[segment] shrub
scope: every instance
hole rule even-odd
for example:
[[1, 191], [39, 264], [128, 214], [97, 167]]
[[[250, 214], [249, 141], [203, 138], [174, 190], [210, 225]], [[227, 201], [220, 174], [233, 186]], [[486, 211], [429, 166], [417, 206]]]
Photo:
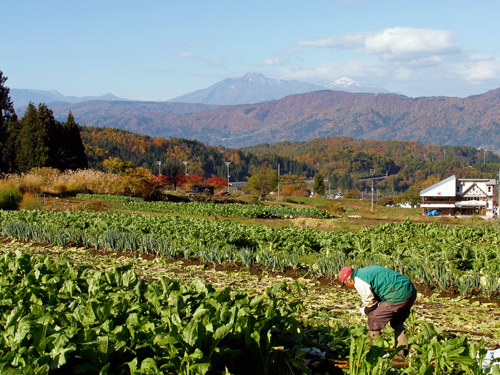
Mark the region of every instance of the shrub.
[[339, 204], [333, 203], [329, 203], [329, 204], [322, 206], [317, 207], [324, 210], [325, 210], [331, 214], [336, 215], [342, 215], [347, 212], [346, 208], [342, 206]]
[[39, 209], [40, 205], [39, 198], [29, 193], [25, 193], [22, 198], [22, 200], [20, 204], [20, 209], [31, 210]]
[[294, 190], [291, 195], [294, 197], [309, 197], [311, 193], [309, 189], [304, 188], [300, 188], [302, 189]]
[[360, 197], [360, 190], [358, 189], [353, 189], [344, 194], [344, 198], [359, 199]]
[[397, 197], [393, 196], [383, 196], [385, 197], [381, 197], [377, 203], [378, 204], [384, 206], [394, 206], [397, 201]]
[[15, 187], [13, 183], [4, 182], [0, 184], [0, 209], [13, 210], [17, 209], [22, 199], [22, 194], [19, 189]]

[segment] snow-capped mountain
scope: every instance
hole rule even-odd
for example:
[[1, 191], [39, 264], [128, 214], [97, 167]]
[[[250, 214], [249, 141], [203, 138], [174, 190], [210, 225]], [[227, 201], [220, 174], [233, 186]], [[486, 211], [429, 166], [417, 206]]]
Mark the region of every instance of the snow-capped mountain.
[[319, 82], [318, 85], [330, 90], [336, 90], [349, 92], [354, 93], [389, 93], [389, 91], [383, 88], [363, 82], [356, 81], [347, 77], [343, 77], [332, 82]]
[[264, 75], [257, 73], [249, 73], [241, 77], [225, 79], [205, 89], [198, 90], [170, 100], [168, 102], [205, 103], [203, 104], [222, 105], [249, 104], [281, 99], [286, 96], [328, 89], [329, 90], [344, 91], [356, 93], [379, 93], [388, 92], [387, 90], [371, 85], [355, 81], [345, 77], [333, 82], [313, 83], [302, 82], [294, 80], [290, 81], [265, 77]]
[[205, 89], [198, 90], [170, 100], [170, 102], [176, 102], [199, 103], [221, 105], [249, 104], [262, 102], [279, 99], [290, 95], [325, 89], [315, 84], [295, 81], [287, 81], [278, 79], [268, 78], [258, 73], [248, 73], [242, 77], [225, 79]]

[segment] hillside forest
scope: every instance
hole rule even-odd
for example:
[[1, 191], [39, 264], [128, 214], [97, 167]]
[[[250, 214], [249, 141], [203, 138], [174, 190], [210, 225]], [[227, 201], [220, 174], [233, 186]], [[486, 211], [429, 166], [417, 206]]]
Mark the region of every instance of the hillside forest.
[[182, 175], [196, 175], [205, 179], [230, 177], [231, 182], [244, 181], [263, 166], [280, 172], [288, 183], [310, 179], [320, 174], [334, 190], [366, 189], [371, 182], [369, 178], [377, 178], [375, 187], [385, 193], [401, 192], [423, 184], [455, 175], [459, 178], [496, 178], [500, 165], [499, 156], [485, 149], [463, 146], [449, 146], [427, 145], [413, 141], [377, 140], [359, 140], [343, 136], [318, 138], [310, 141], [296, 142], [282, 142], [237, 149], [209, 145], [196, 140], [173, 138], [152, 137], [118, 129], [78, 125], [70, 111], [65, 122], [55, 120], [53, 111], [42, 103], [37, 108], [30, 102], [22, 118], [18, 119], [9, 96], [9, 89], [3, 85], [7, 79], [0, 70], [0, 167], [2, 173], [26, 172], [35, 167], [52, 167], [60, 170], [89, 168], [104, 171], [119, 160], [130, 166], [138, 167], [151, 171], [153, 175], [173, 176]]
[[73, 170], [87, 168], [88, 164], [81, 138], [79, 129], [70, 111], [66, 122], [62, 123], [55, 120], [52, 111], [44, 104], [40, 104], [37, 109], [31, 102], [23, 116], [19, 121], [15, 112], [10, 116], [1, 130], [0, 153], [1, 157], [0, 168], [3, 173], [29, 172], [32, 168], [43, 167], [51, 167], [63, 170], [69, 169]]
[[376, 140], [358, 140], [347, 137], [327, 137], [305, 142], [281, 142], [273, 145], [263, 144], [241, 149], [258, 155], [273, 154], [292, 159], [304, 163], [323, 175], [330, 183], [332, 187], [344, 189], [367, 188], [371, 181], [358, 181], [377, 176], [388, 178], [380, 178], [375, 186], [382, 191], [391, 192], [404, 191], [428, 179], [435, 179], [440, 180], [455, 174], [459, 178], [496, 178], [500, 165], [500, 158], [495, 154], [489, 151], [467, 146], [449, 146], [427, 145], [412, 141]]
[[[82, 126], [81, 131], [82, 140], [85, 146], [90, 168], [104, 171], [103, 161], [111, 157], [118, 158], [139, 167], [149, 169], [155, 174], [170, 176], [187, 172], [189, 175], [198, 174], [206, 179], [212, 175], [227, 178], [228, 171], [225, 162], [229, 162], [230, 182], [243, 181], [250, 176], [252, 167], [257, 167], [265, 163], [272, 168], [277, 169], [279, 163], [283, 173], [287, 173], [305, 176], [314, 176], [316, 170], [303, 162], [293, 160], [288, 157], [282, 157], [272, 154], [262, 154], [257, 156], [250, 152], [227, 148], [220, 146], [215, 147], [198, 141], [179, 138], [155, 138], [118, 129]], [[187, 166], [184, 165], [183, 161], [187, 161]]]
[[[281, 175], [291, 174], [300, 177], [312, 178], [319, 172], [329, 181], [331, 189], [364, 189], [368, 182], [358, 180], [378, 176], [389, 176], [376, 182], [377, 188], [387, 193], [405, 191], [411, 187], [428, 179], [443, 179], [453, 174], [460, 178], [494, 178], [500, 167], [500, 158], [492, 152], [465, 146], [448, 146], [424, 145], [418, 142], [406, 141], [383, 141], [361, 140], [345, 137], [327, 137], [305, 142], [283, 142], [272, 145], [263, 144], [248, 148], [236, 149], [210, 146], [198, 141], [179, 138], [155, 138], [118, 129], [82, 126], [81, 135], [89, 162], [89, 167], [103, 170], [102, 162], [112, 156], [151, 170], [156, 174], [160, 168], [163, 175], [171, 175], [174, 171], [182, 173], [186, 170], [183, 161], [188, 161], [188, 174], [196, 173], [208, 178], [212, 174], [222, 177], [227, 177], [226, 161], [230, 162], [231, 181], [243, 181], [251, 175], [251, 167], [266, 163], [277, 171], [279, 162]], [[160, 167], [156, 162], [162, 162]]]

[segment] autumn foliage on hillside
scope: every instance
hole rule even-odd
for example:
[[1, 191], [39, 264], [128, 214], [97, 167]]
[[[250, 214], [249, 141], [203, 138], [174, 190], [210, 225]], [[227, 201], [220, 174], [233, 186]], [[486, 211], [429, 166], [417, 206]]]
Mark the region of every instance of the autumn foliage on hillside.
[[[412, 140], [427, 144], [483, 146], [495, 151], [500, 150], [500, 88], [485, 93], [464, 98], [442, 97], [426, 97], [414, 98], [393, 94], [350, 93], [338, 91], [320, 91], [288, 96], [281, 99], [261, 103], [232, 106], [222, 106], [194, 113], [158, 113], [153, 104], [138, 116], [127, 113], [127, 104], [123, 105], [121, 114], [97, 111], [94, 104], [79, 105], [78, 117], [83, 124], [116, 127], [159, 137], [172, 136], [199, 140], [213, 144], [221, 144], [229, 147], [241, 147], [254, 145], [258, 143], [273, 143], [283, 141], [300, 141], [333, 136], [346, 136], [354, 138]], [[136, 104], [130, 102], [128, 110], [136, 108]], [[66, 114], [69, 108], [62, 108]]]
[[[332, 190], [340, 189], [372, 189], [367, 181], [359, 181], [373, 176], [386, 177], [375, 182], [375, 188], [388, 192], [405, 191], [410, 187], [429, 178], [442, 179], [455, 174], [458, 178], [494, 178], [500, 167], [500, 158], [491, 152], [466, 146], [449, 146], [427, 145], [412, 141], [370, 140], [360, 140], [348, 137], [325, 137], [306, 142], [281, 142], [274, 144], [261, 144], [253, 147], [236, 150], [210, 146], [197, 141], [177, 138], [154, 138], [121, 130], [83, 127], [82, 136], [91, 168], [104, 169], [102, 162], [111, 157], [117, 157], [138, 167], [149, 169], [154, 176], [160, 174], [169, 179], [168, 185], [173, 187], [182, 186], [186, 183], [188, 187], [215, 176], [225, 181], [227, 176], [227, 168], [224, 162], [230, 161], [231, 182], [245, 180], [252, 175], [251, 168], [266, 164], [276, 171], [280, 163], [281, 176], [290, 175], [308, 179], [318, 173], [322, 173]], [[289, 183], [282, 183], [280, 187], [290, 194], [297, 194], [304, 186], [285, 186]]]
[[406, 191], [409, 187], [431, 178], [442, 179], [455, 174], [459, 178], [494, 178], [500, 167], [500, 158], [496, 154], [472, 147], [464, 146], [449, 146], [427, 145], [412, 141], [370, 140], [359, 140], [347, 137], [327, 137], [305, 142], [282, 142], [272, 145], [264, 144], [242, 149], [257, 155], [266, 154], [276, 154], [282, 157], [288, 157], [296, 161], [305, 163], [324, 175], [330, 183], [333, 189], [340, 187], [344, 189], [351, 189], [356, 188], [367, 189], [372, 187], [357, 181], [376, 176], [388, 176], [375, 182], [380, 189], [392, 191]]
[[[231, 181], [243, 181], [250, 175], [250, 167], [259, 165], [264, 162], [276, 167], [279, 162], [284, 173], [299, 173], [313, 176], [315, 171], [303, 163], [271, 155], [262, 155], [256, 156], [249, 152], [217, 146], [210, 146], [198, 141], [179, 138], [155, 138], [118, 129], [91, 127], [83, 126], [81, 130], [81, 136], [86, 149], [89, 165], [93, 169], [104, 170], [103, 161], [113, 157], [129, 162], [136, 166], [150, 169], [153, 174], [160, 174], [170, 176], [185, 173], [189, 175], [198, 174], [204, 178], [209, 178], [213, 175], [223, 177], [227, 177], [227, 169], [225, 162], [230, 162], [230, 169]], [[183, 162], [187, 162], [187, 171], [185, 166]], [[159, 160], [162, 165], [157, 165]]]

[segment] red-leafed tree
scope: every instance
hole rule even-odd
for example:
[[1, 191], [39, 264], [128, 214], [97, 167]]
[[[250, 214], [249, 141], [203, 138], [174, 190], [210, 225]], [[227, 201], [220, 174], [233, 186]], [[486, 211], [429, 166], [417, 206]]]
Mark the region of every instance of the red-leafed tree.
[[171, 183], [173, 190], [176, 190], [178, 186], [181, 186], [186, 182], [187, 178], [185, 174], [179, 174], [177, 175], [176, 175], [168, 177]]
[[166, 176], [157, 176], [157, 178], [160, 182], [161, 186], [165, 188], [169, 187], [173, 190], [176, 190], [178, 186], [179, 186], [183, 185], [186, 181], [186, 175], [184, 174], [176, 174], [178, 175]]
[[190, 175], [185, 183], [185, 184], [188, 188], [192, 188], [194, 185], [206, 183], [205, 180], [200, 174], [196, 173], [191, 175]]
[[215, 189], [220, 189], [226, 186], [227, 186], [227, 180], [223, 178], [212, 174], [211, 177], [211, 178], [206, 179], [206, 183], [211, 185], [214, 186]]

